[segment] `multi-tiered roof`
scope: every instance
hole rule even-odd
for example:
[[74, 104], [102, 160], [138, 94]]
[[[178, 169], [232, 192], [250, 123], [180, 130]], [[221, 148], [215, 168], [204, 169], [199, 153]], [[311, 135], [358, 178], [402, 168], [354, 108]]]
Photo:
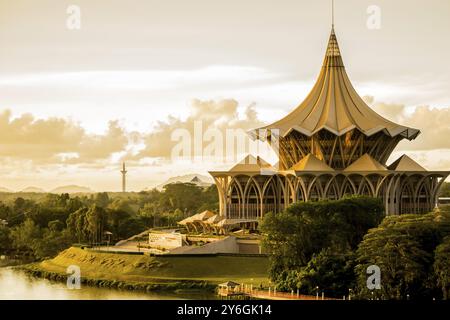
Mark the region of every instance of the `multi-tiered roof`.
[[343, 169], [366, 153], [384, 165], [387, 159], [399, 141], [405, 138], [411, 140], [417, 137], [421, 131], [397, 124], [384, 118], [371, 109], [358, 94], [353, 87], [347, 75], [335, 33], [333, 27], [329, 40], [322, 68], [314, 87], [302, 103], [284, 118], [269, 125], [255, 130], [249, 134], [253, 137], [259, 139], [279, 142], [280, 164], [283, 169], [290, 168], [307, 155], [311, 153], [335, 169]]

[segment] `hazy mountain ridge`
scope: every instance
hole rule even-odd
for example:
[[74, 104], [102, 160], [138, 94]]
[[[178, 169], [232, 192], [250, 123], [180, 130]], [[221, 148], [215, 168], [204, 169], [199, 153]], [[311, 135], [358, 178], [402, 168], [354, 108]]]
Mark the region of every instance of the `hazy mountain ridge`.
[[199, 174], [189, 174], [181, 176], [172, 177], [167, 180], [163, 183], [156, 186], [156, 189], [162, 190], [166, 185], [173, 183], [192, 183], [198, 186], [203, 187], [207, 187], [213, 184], [213, 182], [212, 178]]
[[19, 191], [21, 193], [46, 193], [46, 190], [43, 189], [38, 187], [30, 186], [28, 187], [27, 187]]
[[59, 186], [49, 191], [47, 191], [39, 187], [30, 186], [23, 189], [19, 191], [12, 190], [4, 187], [0, 187], [0, 192], [3, 193], [54, 193], [58, 194], [63, 193], [93, 193], [97, 192], [93, 190], [88, 187], [75, 185], [67, 185], [65, 186]]
[[51, 193], [59, 193], [57, 194], [64, 193], [95, 193], [95, 191], [94, 191], [88, 187], [73, 185], [66, 185], [68, 186], [63, 186], [57, 187], [48, 192]]

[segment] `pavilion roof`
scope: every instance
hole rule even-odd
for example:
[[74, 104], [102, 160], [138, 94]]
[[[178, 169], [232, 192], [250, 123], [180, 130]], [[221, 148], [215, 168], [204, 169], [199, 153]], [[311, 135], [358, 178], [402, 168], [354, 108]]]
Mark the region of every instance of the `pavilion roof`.
[[368, 154], [366, 153], [359, 158], [346, 168], [345, 167], [344, 171], [387, 171], [387, 168], [374, 159]]
[[257, 155], [256, 159], [253, 155], [247, 155], [245, 158], [235, 165], [228, 171], [233, 172], [259, 172], [263, 170], [266, 171], [276, 171], [276, 169], [272, 167], [272, 165]]
[[211, 224], [215, 224], [219, 222], [224, 219], [223, 217], [217, 214], [215, 214], [215, 215], [211, 217], [206, 220], [206, 223]]
[[211, 211], [207, 210], [206, 210], [202, 212], [194, 215], [191, 217], [193, 221], [203, 221], [208, 219], [215, 215], [215, 213]]
[[334, 169], [333, 169], [327, 165], [324, 161], [320, 160], [315, 156], [310, 153], [304, 157], [298, 162], [291, 167], [290, 170], [299, 171], [334, 171]]
[[403, 155], [395, 161], [390, 165], [389, 164], [388, 169], [392, 170], [401, 171], [428, 171], [412, 159], [406, 155]]
[[185, 225], [188, 223], [192, 223], [198, 221], [203, 221], [207, 220], [215, 215], [217, 215], [213, 212], [208, 210], [203, 211], [203, 212], [195, 214], [192, 216], [186, 218], [178, 222], [178, 224]]

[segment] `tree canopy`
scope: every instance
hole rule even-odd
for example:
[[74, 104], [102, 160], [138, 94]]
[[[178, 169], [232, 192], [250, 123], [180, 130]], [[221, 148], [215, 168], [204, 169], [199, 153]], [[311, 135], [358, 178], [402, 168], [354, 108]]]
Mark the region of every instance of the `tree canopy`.
[[103, 192], [89, 195], [49, 194], [8, 194], [0, 193], [0, 219], [6, 221], [6, 225], [0, 223], [0, 249], [13, 250], [31, 255], [38, 259], [54, 255], [76, 242], [89, 244], [105, 242], [105, 231], [112, 232], [111, 238], [113, 242], [125, 239], [153, 227], [175, 226], [177, 222], [188, 216], [206, 209], [211, 210], [218, 210], [218, 199], [217, 190], [215, 185], [205, 189], [189, 183], [174, 183], [166, 186], [164, 190], [160, 191], [156, 189], [137, 193], [109, 193]]
[[[271, 261], [270, 268], [270, 276], [280, 289], [290, 290], [305, 286], [300, 279], [307, 279], [307, 277], [300, 278], [300, 274], [305, 274], [306, 267], [315, 254], [322, 254], [314, 258], [320, 263], [327, 261], [336, 261], [340, 259], [330, 256], [330, 251], [321, 251], [330, 247], [336, 254], [348, 255], [349, 251], [356, 249], [367, 230], [378, 225], [383, 218], [384, 212], [381, 200], [367, 197], [350, 197], [339, 200], [333, 201], [326, 200], [315, 202], [299, 202], [289, 207], [285, 212], [278, 214], [269, 213], [265, 215], [261, 225], [261, 230], [264, 235], [263, 245], [270, 254]], [[328, 283], [328, 290], [332, 288], [336, 284]], [[310, 264], [310, 269], [317, 266], [317, 262], [314, 266]], [[346, 271], [335, 271], [339, 274]], [[339, 294], [335, 292], [331, 294]]]
[[[437, 297], [441, 295], [440, 289], [446, 290], [448, 282], [448, 273], [442, 270], [448, 260], [442, 255], [446, 253], [447, 246], [443, 239], [450, 234], [450, 213], [438, 211], [424, 215], [412, 214], [386, 217], [378, 227], [370, 230], [357, 249], [357, 262], [356, 271], [358, 275], [358, 286], [360, 297], [368, 297], [370, 293], [366, 285], [367, 276], [366, 272], [368, 265], [377, 265], [381, 271], [381, 289], [376, 291], [376, 296], [388, 299], [398, 299], [432, 297]], [[436, 277], [441, 285], [441, 289], [437, 286]]]

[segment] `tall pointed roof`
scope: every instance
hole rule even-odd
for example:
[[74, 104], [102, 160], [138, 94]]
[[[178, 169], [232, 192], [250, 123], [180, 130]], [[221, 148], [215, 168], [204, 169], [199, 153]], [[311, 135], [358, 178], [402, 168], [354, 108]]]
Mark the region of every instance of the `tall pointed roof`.
[[395, 161], [390, 165], [389, 164], [388, 169], [392, 170], [401, 171], [427, 171], [426, 169], [421, 166], [416, 162], [412, 159], [406, 155], [403, 155]]
[[366, 153], [359, 158], [346, 168], [343, 170], [348, 172], [351, 171], [385, 171], [388, 169], [374, 159], [368, 154]]
[[383, 131], [391, 136], [400, 135], [410, 140], [414, 139], [420, 132], [419, 130], [399, 125], [384, 118], [371, 109], [356, 92], [347, 75], [333, 26], [330, 36], [322, 68], [318, 78], [312, 90], [300, 105], [284, 118], [269, 125], [252, 131], [250, 135], [256, 138], [265, 139], [260, 132], [265, 132], [264, 135], [270, 134], [271, 130], [279, 129], [279, 135], [284, 136], [295, 130], [310, 136], [322, 129], [326, 129], [335, 134], [340, 136], [351, 130], [356, 128], [368, 136]]
[[290, 170], [299, 171], [333, 171], [335, 170], [330, 167], [324, 162], [320, 160], [312, 154], [310, 153], [304, 157], [298, 162], [290, 168]]

